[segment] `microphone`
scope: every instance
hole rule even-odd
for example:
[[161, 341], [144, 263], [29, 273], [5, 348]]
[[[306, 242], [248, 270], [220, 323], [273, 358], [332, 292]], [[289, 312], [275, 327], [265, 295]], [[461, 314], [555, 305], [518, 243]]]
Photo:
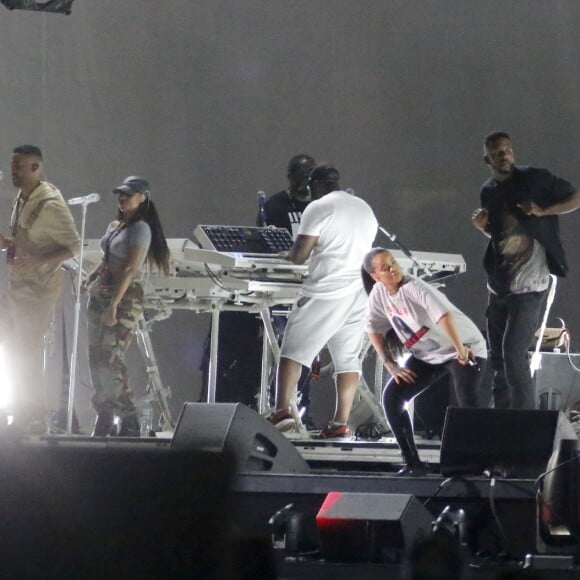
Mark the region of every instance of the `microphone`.
[[79, 205], [84, 204], [86, 205], [98, 202], [100, 199], [100, 193], [91, 193], [84, 196], [77, 197], [68, 199], [67, 202], [68, 205]]
[[423, 268], [421, 266], [417, 261], [410, 250], [405, 246], [398, 240], [398, 236], [389, 232], [380, 225], [378, 228], [381, 233], [382, 233], [398, 248], [412, 261], [417, 270], [417, 273], [423, 272]]
[[396, 234], [392, 234], [386, 230], [386, 229], [381, 226], [378, 228], [388, 239], [397, 245], [397, 236]]
[[259, 212], [258, 217], [259, 227], [267, 227], [267, 219], [265, 209], [265, 204], [266, 196], [265, 192], [261, 190], [257, 192], [257, 196], [259, 208]]

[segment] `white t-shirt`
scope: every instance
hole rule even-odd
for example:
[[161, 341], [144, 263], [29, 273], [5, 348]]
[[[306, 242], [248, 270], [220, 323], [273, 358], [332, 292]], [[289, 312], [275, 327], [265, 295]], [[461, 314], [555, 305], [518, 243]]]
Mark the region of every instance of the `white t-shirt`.
[[422, 280], [407, 275], [406, 281], [395, 295], [391, 295], [384, 284], [377, 282], [371, 291], [365, 320], [365, 331], [384, 334], [392, 327], [407, 349], [418, 359], [431, 364], [441, 364], [457, 356], [455, 348], [438, 322], [444, 314], [451, 313], [455, 322], [460, 340], [472, 350], [476, 357], [487, 358], [487, 352], [485, 339], [474, 323], [467, 316], [451, 303], [445, 295]]
[[303, 284], [302, 293], [306, 296], [322, 299], [330, 299], [348, 295], [362, 289], [361, 266], [365, 255], [371, 248], [378, 229], [378, 222], [370, 206], [363, 200], [343, 191], [334, 191], [309, 204], [303, 212], [298, 235], [317, 236], [318, 240], [310, 256], [309, 273]]

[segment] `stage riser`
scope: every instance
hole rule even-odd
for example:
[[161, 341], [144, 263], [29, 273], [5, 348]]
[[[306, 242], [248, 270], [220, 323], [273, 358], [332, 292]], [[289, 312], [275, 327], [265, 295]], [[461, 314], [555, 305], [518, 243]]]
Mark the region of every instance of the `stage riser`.
[[[497, 528], [490, 509], [490, 481], [483, 478], [469, 478], [448, 481], [439, 489], [444, 480], [438, 476], [418, 478], [403, 478], [387, 474], [343, 473], [332, 473], [320, 471], [306, 474], [274, 474], [259, 472], [233, 475], [228, 514], [241, 537], [269, 537], [271, 533], [270, 516], [291, 502], [293, 510], [302, 514], [302, 526], [308, 540], [316, 543], [316, 529], [315, 518], [328, 492], [333, 491], [384, 494], [411, 494], [426, 505], [435, 519], [448, 504], [454, 509], [464, 509], [467, 515], [470, 548], [474, 551], [487, 551], [497, 554]], [[137, 456], [154, 461], [176, 451], [169, 448], [168, 442], [113, 439], [98, 441], [81, 438], [52, 439], [38, 442], [34, 447], [44, 455], [48, 451], [58, 459], [59, 446], [71, 460], [65, 465], [70, 473], [84, 473], [88, 461], [92, 465], [91, 456], [106, 461], [109, 453], [113, 459], [120, 454], [133, 460], [137, 467], [141, 464]], [[518, 557], [535, 551], [535, 486], [533, 480], [497, 480], [494, 490], [495, 508], [507, 536], [511, 555]], [[167, 479], [166, 486], [184, 484], [180, 479], [174, 482], [177, 471], [183, 467], [183, 456], [176, 456], [176, 465], [165, 465], [159, 473], [172, 475], [173, 480]], [[199, 460], [188, 471], [186, 485], [180, 487], [180, 494], [192, 494], [198, 477]], [[102, 496], [94, 489], [100, 480], [92, 481], [83, 480], [78, 486], [77, 492], [93, 498]], [[24, 445], [16, 454], [17, 464], [26, 467], [20, 461], [28, 455], [28, 445]], [[47, 467], [54, 483], [62, 473], [52, 463]], [[129, 495], [135, 484], [128, 477], [123, 487]], [[116, 464], [114, 469], [108, 469], [111, 474], [119, 472]], [[173, 493], [169, 487], [163, 491], [163, 495]], [[5, 485], [11, 486], [11, 479], [5, 479]], [[36, 477], [27, 477], [26, 481], [35, 481]], [[43, 477], [43, 486], [47, 485], [48, 478]], [[34, 466], [37, 462], [29, 461], [27, 465]], [[14, 475], [15, 469], [4, 470]], [[149, 476], [137, 482], [149, 481]], [[69, 501], [63, 496], [60, 501]], [[200, 492], [206, 496], [205, 488]], [[303, 578], [299, 575], [287, 577]]]
[[[293, 440], [294, 445], [301, 455], [313, 468], [331, 469], [355, 469], [377, 471], [377, 470], [388, 471], [398, 470], [403, 462], [399, 448], [393, 438], [385, 438], [377, 442], [359, 441], [339, 442], [327, 441], [307, 441]], [[433, 465], [438, 465], [440, 456], [440, 441], [425, 442], [417, 437], [417, 447], [422, 460]]]

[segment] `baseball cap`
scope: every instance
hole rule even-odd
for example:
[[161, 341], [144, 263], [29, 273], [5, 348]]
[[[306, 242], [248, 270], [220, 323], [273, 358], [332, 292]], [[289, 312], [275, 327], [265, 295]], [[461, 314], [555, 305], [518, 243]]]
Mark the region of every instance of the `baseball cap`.
[[319, 164], [311, 169], [308, 175], [308, 179], [309, 183], [320, 181], [325, 182], [338, 182], [340, 175], [338, 170], [331, 166], [326, 164]]
[[136, 176], [129, 176], [124, 180], [122, 184], [113, 190], [113, 193], [124, 193], [128, 194], [143, 193], [148, 193], [150, 188], [148, 180], [142, 177]]

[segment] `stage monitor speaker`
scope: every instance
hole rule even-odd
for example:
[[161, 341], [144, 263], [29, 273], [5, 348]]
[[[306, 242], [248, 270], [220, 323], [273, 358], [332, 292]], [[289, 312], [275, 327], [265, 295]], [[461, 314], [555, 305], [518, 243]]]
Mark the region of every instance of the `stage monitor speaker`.
[[316, 522], [319, 533], [322, 557], [329, 561], [399, 563], [405, 554], [408, 554], [414, 542], [430, 535], [433, 518], [428, 509], [413, 495], [405, 494], [356, 493], [336, 492], [329, 492], [326, 497], [316, 517]]
[[185, 450], [157, 449], [143, 445], [104, 447], [97, 444], [80, 444], [52, 441], [47, 443], [11, 442], [3, 438], [0, 443], [0, 569], [4, 578], [187, 578], [221, 579], [231, 566], [231, 511], [230, 486], [234, 471], [232, 458], [226, 454]]
[[569, 421], [561, 411], [544, 410], [490, 409], [464, 408], [450, 407], [447, 411], [441, 444], [440, 465], [441, 474], [445, 476], [472, 475], [480, 475], [487, 471], [513, 477], [534, 478], [544, 472], [549, 459], [562, 438], [575, 438], [576, 436]]
[[309, 473], [309, 466], [291, 442], [271, 424], [257, 413], [241, 403], [185, 403], [178, 420], [171, 444], [172, 448], [190, 447], [220, 451], [227, 450], [234, 456], [239, 472], [300, 473]]

